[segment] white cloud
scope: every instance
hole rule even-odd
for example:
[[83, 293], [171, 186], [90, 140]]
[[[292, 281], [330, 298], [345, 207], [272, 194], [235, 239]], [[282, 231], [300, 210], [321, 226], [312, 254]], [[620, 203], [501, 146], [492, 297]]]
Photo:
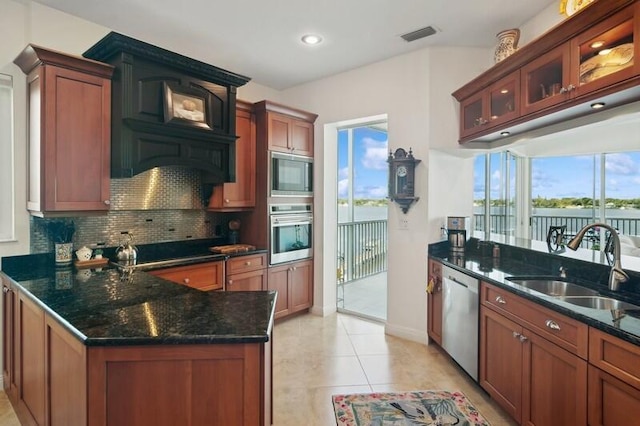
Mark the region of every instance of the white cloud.
[[632, 175], [640, 173], [640, 167], [634, 161], [632, 157], [626, 154], [619, 153], [615, 154], [606, 154], [605, 168], [606, 172], [613, 174], [626, 175]]
[[347, 197], [348, 193], [349, 180], [347, 179], [340, 179], [338, 182], [338, 197], [344, 198]]
[[338, 178], [341, 179], [347, 179], [348, 177], [348, 167], [344, 167], [344, 168], [339, 169], [338, 174]]
[[491, 178], [494, 180], [500, 180], [501, 178], [501, 171], [499, 170], [495, 170], [492, 174]]
[[364, 143], [365, 149], [362, 160], [362, 164], [365, 168], [377, 170], [385, 170], [388, 166], [386, 161], [388, 157], [388, 145], [387, 141], [377, 141], [371, 138], [363, 138], [362, 142]]

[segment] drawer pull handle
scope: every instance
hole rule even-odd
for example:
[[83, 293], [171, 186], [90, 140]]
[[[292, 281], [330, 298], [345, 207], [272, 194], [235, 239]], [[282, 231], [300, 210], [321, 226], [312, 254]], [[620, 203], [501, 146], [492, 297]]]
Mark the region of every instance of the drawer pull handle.
[[522, 335], [521, 335], [518, 337], [520, 341], [521, 342], [523, 343], [528, 340], [528, 338], [526, 336]]
[[514, 338], [518, 338], [522, 335], [521, 334], [515, 331], [513, 331], [513, 336]]
[[251, 264], [251, 262], [250, 261], [246, 261], [245, 264], [245, 266], [250, 266]]
[[10, 290], [6, 287], [3, 287], [3, 293], [8, 293], [9, 291]]
[[505, 299], [501, 296], [497, 296], [495, 299], [496, 302], [500, 304], [505, 304], [507, 303]]
[[190, 280], [189, 278], [184, 278], [183, 282], [186, 284], [189, 284]]
[[545, 323], [547, 327], [553, 330], [559, 330], [561, 329], [558, 323], [550, 319], [548, 319]]
[[231, 279], [229, 279], [228, 282], [229, 285], [232, 285], [233, 284], [233, 280]]

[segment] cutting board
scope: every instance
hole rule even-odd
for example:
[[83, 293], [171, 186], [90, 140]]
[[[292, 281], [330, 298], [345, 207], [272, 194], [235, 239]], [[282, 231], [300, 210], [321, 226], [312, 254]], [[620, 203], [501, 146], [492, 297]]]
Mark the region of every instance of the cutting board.
[[220, 253], [225, 254], [245, 252], [255, 250], [255, 246], [246, 244], [232, 244], [234, 245], [229, 245], [210, 247], [209, 250], [215, 253]]

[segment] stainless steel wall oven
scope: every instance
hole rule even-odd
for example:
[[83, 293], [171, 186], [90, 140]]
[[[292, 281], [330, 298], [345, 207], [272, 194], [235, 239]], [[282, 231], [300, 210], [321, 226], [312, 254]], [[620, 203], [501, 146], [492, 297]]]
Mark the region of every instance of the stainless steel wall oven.
[[270, 214], [270, 258], [269, 262], [271, 265], [308, 258], [312, 257], [313, 247], [313, 237], [312, 233], [313, 227], [313, 219], [312, 204], [272, 204], [269, 206]]

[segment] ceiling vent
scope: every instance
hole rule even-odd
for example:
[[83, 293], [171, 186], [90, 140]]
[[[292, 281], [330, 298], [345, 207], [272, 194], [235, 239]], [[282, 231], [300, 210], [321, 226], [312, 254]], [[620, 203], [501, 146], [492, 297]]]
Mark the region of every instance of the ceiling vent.
[[433, 35], [438, 31], [431, 26], [427, 26], [427, 27], [411, 32], [405, 34], [401, 36], [405, 41], [410, 42], [429, 36]]

